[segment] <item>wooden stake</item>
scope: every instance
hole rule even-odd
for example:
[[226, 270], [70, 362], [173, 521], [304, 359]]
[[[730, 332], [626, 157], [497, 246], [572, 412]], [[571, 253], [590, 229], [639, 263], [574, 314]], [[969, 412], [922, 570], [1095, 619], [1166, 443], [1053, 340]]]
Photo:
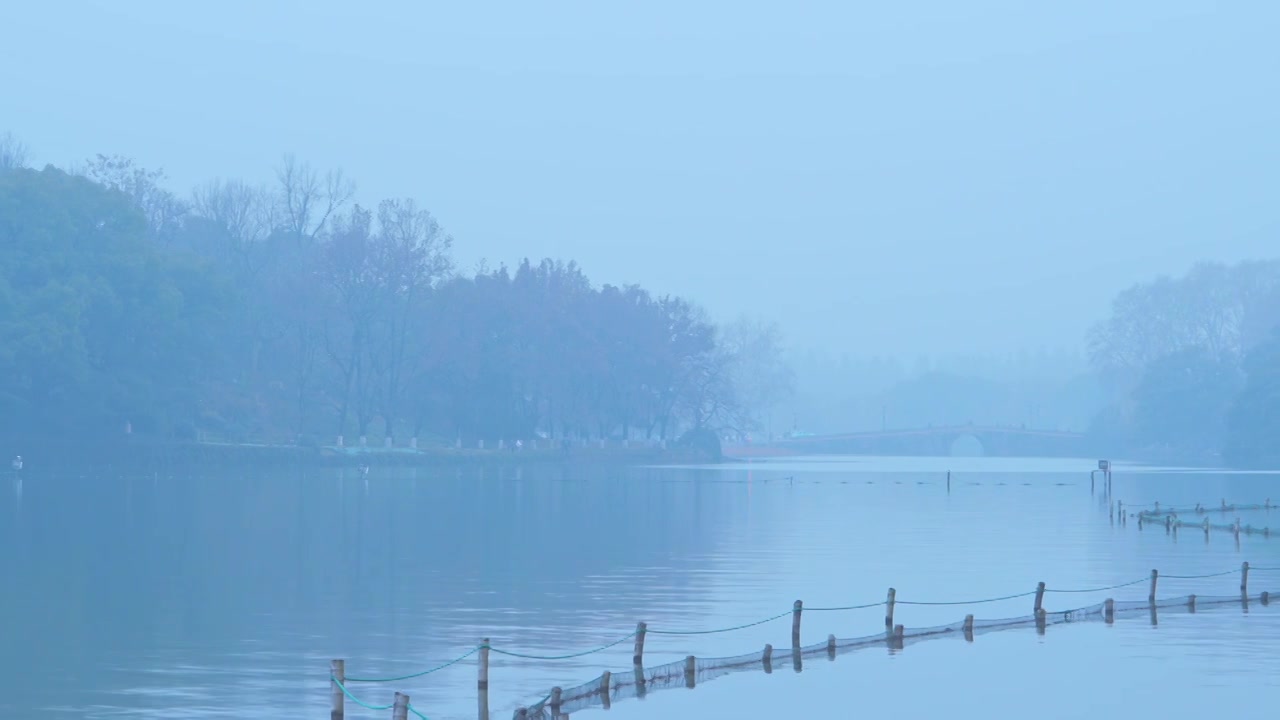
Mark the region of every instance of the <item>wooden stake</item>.
[[686, 687], [690, 689], [694, 689], [696, 682], [696, 660], [695, 656], [691, 655], [685, 658], [684, 672]]
[[830, 660], [834, 660], [836, 655], [837, 642], [834, 634], [830, 634], [827, 641], [827, 652]]
[[1269, 592], [1265, 591], [1261, 595], [1261, 602], [1264, 606], [1269, 605]]
[[392, 720], [407, 720], [408, 716], [408, 707], [410, 703], [410, 699], [408, 695], [396, 691], [394, 696]]
[[1104, 619], [1107, 624], [1110, 624], [1114, 622], [1114, 599], [1109, 598], [1104, 601]]
[[488, 676], [489, 668], [490, 642], [489, 638], [484, 638], [481, 642], [479, 654], [477, 687], [478, 691], [478, 714], [479, 720], [489, 720]]
[[345, 708], [345, 695], [338, 683], [345, 683], [345, 661], [341, 659], [333, 659], [331, 663], [331, 720], [344, 720]]
[[611, 708], [611, 672], [606, 670], [601, 677], [601, 682], [600, 691], [602, 699], [602, 707], [607, 710]]
[[1242, 563], [1241, 576], [1241, 584], [1240, 588], [1242, 593], [1247, 595], [1248, 589], [1248, 583], [1249, 563], [1246, 561]]
[[1151, 581], [1149, 595], [1149, 604], [1154, 607], [1156, 601], [1158, 570], [1153, 569], [1151, 573]]
[[1044, 634], [1047, 624], [1047, 612], [1042, 608], [1036, 609], [1035, 619], [1038, 633]]
[[643, 654], [645, 638], [647, 627], [646, 622], [638, 622], [636, 631], [633, 658], [633, 665], [638, 666], [643, 666]]
[[796, 600], [793, 605], [792, 643], [793, 648], [800, 648], [801, 615], [802, 617], [803, 604], [801, 600]]
[[899, 624], [894, 627], [893, 636], [894, 644], [896, 648], [901, 649], [904, 647], [905, 630], [903, 624]]
[[1193, 613], [1196, 612], [1196, 595], [1193, 594], [1189, 596], [1188, 607], [1189, 611]]
[[550, 706], [552, 718], [559, 718], [560, 714], [560, 709], [562, 702], [562, 689], [558, 686], [552, 688], [550, 695], [548, 706]]
[[894, 610], [896, 595], [896, 590], [890, 587], [887, 594], [885, 624], [886, 634], [891, 634], [894, 627]]
[[772, 662], [771, 664], [773, 649], [772, 644], [766, 644], [763, 651], [762, 658], [762, 662], [765, 673], [772, 673]]
[[963, 631], [967, 640], [972, 641], [974, 629], [974, 616], [970, 614], [965, 617], [963, 625]]
[[1038, 583], [1036, 591], [1033, 610], [1035, 614], [1039, 614], [1043, 606], [1043, 600], [1046, 588], [1046, 585], [1043, 581]]

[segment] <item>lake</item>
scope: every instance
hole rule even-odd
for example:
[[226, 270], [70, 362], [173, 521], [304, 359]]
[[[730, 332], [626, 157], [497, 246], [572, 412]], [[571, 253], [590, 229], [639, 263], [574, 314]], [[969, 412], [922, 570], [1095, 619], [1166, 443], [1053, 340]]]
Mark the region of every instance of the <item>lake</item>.
[[[811, 608], [883, 603], [889, 586], [897, 590], [896, 621], [910, 628], [1031, 614], [1030, 597], [973, 605], [929, 605], [1027, 593], [1043, 580], [1050, 589], [1094, 589], [1144, 579], [1156, 567], [1166, 577], [1235, 572], [1246, 559], [1256, 568], [1280, 568], [1280, 537], [1182, 531], [1113, 521], [1101, 485], [1090, 494], [1091, 459], [875, 458], [814, 457], [706, 467], [601, 469], [562, 467], [373, 470], [366, 479], [351, 470], [211, 473], [199, 470], [156, 476], [49, 477], [30, 467], [0, 495], [0, 613], [0, 716], [49, 718], [328, 718], [328, 660], [345, 657], [349, 677], [405, 675], [440, 665], [490, 637], [493, 647], [530, 655], [565, 655], [618, 641], [645, 620], [652, 630], [697, 631], [747, 624], [789, 611], [797, 598]], [[1005, 632], [860, 650], [790, 668], [790, 617], [729, 633], [646, 637], [646, 665], [779, 648], [773, 673], [747, 672], [615, 703], [612, 709], [575, 712], [573, 718], [843, 717], [883, 709], [908, 717], [981, 711], [984, 716], [1131, 718], [1136, 712], [1258, 715], [1268, 686], [1280, 685], [1280, 603], [1162, 615], [1154, 628], [1146, 615]], [[1261, 503], [1276, 490], [1275, 475], [1117, 465], [1113, 497], [1131, 506]], [[554, 662], [494, 655], [490, 675], [493, 718], [504, 718], [550, 691], [631, 668], [632, 641], [598, 653]], [[352, 692], [375, 705], [401, 690], [431, 719], [476, 717], [476, 665], [473, 657], [431, 675], [391, 684], [352, 684]], [[804, 644], [883, 632], [884, 606], [803, 614]], [[1195, 581], [1161, 577], [1158, 595], [1238, 595], [1239, 572]], [[1047, 594], [1049, 611], [1147, 597], [1146, 582], [1115, 591]], [[1258, 569], [1250, 577], [1251, 590], [1280, 590], [1280, 573]], [[1238, 513], [1245, 524], [1280, 526], [1280, 510]], [[391, 717], [348, 704], [348, 717]], [[1212, 513], [1213, 522], [1231, 522], [1237, 514]]]

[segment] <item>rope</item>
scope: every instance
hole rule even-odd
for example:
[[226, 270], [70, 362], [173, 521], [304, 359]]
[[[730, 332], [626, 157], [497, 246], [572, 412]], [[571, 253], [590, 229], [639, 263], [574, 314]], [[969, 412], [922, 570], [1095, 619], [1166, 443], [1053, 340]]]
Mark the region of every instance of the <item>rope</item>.
[[415, 715], [422, 720], [429, 720], [429, 718], [425, 715], [409, 704], [407, 707], [409, 711]]
[[736, 626], [713, 630], [691, 631], [667, 631], [647, 630], [648, 633], [657, 635], [676, 636], [707, 635], [728, 632], [760, 625], [779, 619], [791, 614], [793, 610], [788, 611], [759, 621]]
[[366, 703], [349, 692], [342, 682], [338, 681], [336, 677], [331, 675], [330, 679], [342, 691], [345, 696], [357, 704], [369, 710], [380, 711], [388, 710], [393, 708], [392, 704], [376, 706]]
[[350, 683], [377, 683], [394, 682], [412, 679], [428, 675], [456, 664], [473, 655], [481, 649], [481, 645], [463, 655], [455, 659], [433, 668], [416, 673], [397, 677], [383, 678], [347, 678], [346, 681]]
[[843, 611], [865, 609], [882, 606], [886, 603], [882, 601], [880, 602], [866, 604], [840, 607], [807, 607], [803, 608], [804, 611], [813, 612]]
[[511, 657], [536, 660], [563, 660], [575, 658], [593, 654], [606, 650], [622, 643], [636, 636], [636, 631], [613, 642], [594, 649], [564, 655], [552, 656], [546, 656], [526, 654], [490, 647], [491, 652]]
[[1233, 574], [1241, 572], [1237, 569], [1218, 573], [1202, 575], [1192, 575], [1188, 576], [1180, 575], [1163, 575], [1158, 577], [1170, 579], [1190, 580], [1197, 579], [1202, 579], [1219, 577]]
[[1106, 591], [1128, 587], [1142, 583], [1147, 582], [1150, 578], [1144, 578], [1130, 582], [1111, 586], [1095, 588], [1081, 589], [1062, 589], [1046, 588], [1046, 592], [1067, 593], [1088, 593]]
[[1252, 572], [1256, 571], [1259, 572], [1280, 572], [1280, 568], [1260, 567], [1256, 567], [1250, 566], [1249, 570]]
[[895, 604], [921, 606], [953, 606], [979, 604], [1003, 601], [1021, 598], [1036, 595], [1036, 590], [1023, 593], [994, 598], [968, 601], [944, 602], [933, 602], [905, 601], [899, 600], [895, 601]]

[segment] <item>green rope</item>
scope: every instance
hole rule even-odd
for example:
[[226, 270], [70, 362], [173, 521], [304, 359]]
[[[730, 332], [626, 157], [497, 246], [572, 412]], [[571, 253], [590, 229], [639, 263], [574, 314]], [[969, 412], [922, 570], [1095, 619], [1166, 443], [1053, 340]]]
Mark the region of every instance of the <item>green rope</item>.
[[408, 710], [422, 720], [430, 720], [427, 716], [420, 712], [410, 704], [407, 707]]
[[593, 654], [609, 649], [635, 637], [638, 633], [634, 632], [613, 642], [593, 649], [564, 655], [550, 656], [544, 656], [521, 653], [499, 649], [489, 646], [490, 651], [505, 656], [517, 658], [537, 660], [562, 660], [575, 658]]
[[803, 607], [804, 611], [812, 612], [843, 611], [865, 609], [882, 606], [886, 603], [882, 602], [871, 603], [860, 605], [837, 607]]
[[1237, 573], [1240, 570], [1230, 570], [1218, 573], [1203, 575], [1181, 576], [1183, 575], [1164, 575], [1158, 576], [1168, 579], [1178, 579], [1182, 580], [1201, 579], [1220, 577]]
[[723, 633], [756, 626], [771, 622], [791, 614], [794, 611], [788, 610], [789, 611], [759, 621], [721, 629], [697, 631], [670, 631], [648, 630], [648, 633], [657, 635], [676, 636], [705, 635]]
[[1128, 587], [1142, 583], [1147, 582], [1150, 578], [1143, 578], [1131, 582], [1105, 587], [1081, 589], [1062, 589], [1046, 588], [1046, 592], [1065, 593], [1086, 593], [1106, 591]]
[[394, 708], [392, 704], [377, 706], [366, 703], [350, 693], [342, 682], [338, 681], [336, 677], [331, 675], [330, 679], [343, 693], [347, 697], [357, 704], [369, 710], [381, 711]]
[[456, 664], [478, 652], [482, 646], [478, 646], [465, 654], [455, 659], [433, 668], [416, 673], [397, 677], [383, 678], [347, 678], [346, 681], [353, 683], [377, 683], [394, 682], [412, 679], [424, 676], [444, 669]]
[[1036, 590], [1023, 593], [994, 598], [968, 601], [940, 602], [931, 602], [909, 601], [896, 600], [895, 603], [902, 605], [927, 606], [953, 606], [979, 604], [1003, 601], [1026, 597], [1036, 594]]

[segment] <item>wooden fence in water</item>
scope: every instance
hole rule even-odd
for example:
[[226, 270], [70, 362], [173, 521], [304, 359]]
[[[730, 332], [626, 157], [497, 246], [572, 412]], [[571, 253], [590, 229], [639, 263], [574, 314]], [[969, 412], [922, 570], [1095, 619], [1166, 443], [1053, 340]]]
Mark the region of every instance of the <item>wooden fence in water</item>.
[[[917, 641], [953, 637], [972, 642], [976, 636], [989, 632], [1033, 628], [1042, 635], [1049, 626], [1092, 621], [1110, 624], [1121, 618], [1145, 614], [1155, 626], [1159, 612], [1195, 613], [1203, 609], [1270, 604], [1272, 592], [1249, 593], [1250, 573], [1280, 573], [1280, 567], [1251, 567], [1246, 561], [1237, 569], [1203, 575], [1164, 575], [1153, 569], [1150, 576], [1107, 587], [1075, 589], [1052, 588], [1041, 581], [1035, 589], [1013, 595], [965, 601], [931, 602], [903, 600], [892, 587], [884, 601], [840, 607], [806, 607], [798, 599], [789, 611], [752, 623], [713, 630], [664, 630], [640, 621], [635, 631], [600, 647], [562, 655], [540, 655], [513, 651], [491, 645], [487, 639], [451, 661], [420, 672], [394, 677], [348, 677], [344, 660], [333, 660], [330, 667], [331, 720], [344, 720], [348, 701], [375, 712], [390, 712], [393, 720], [407, 720], [411, 715], [425, 720], [427, 715], [412, 705], [409, 694], [396, 691], [387, 704], [374, 704], [353, 695], [350, 685], [406, 683], [474, 658], [477, 670], [477, 715], [480, 720], [491, 720], [489, 701], [490, 659], [495, 655], [532, 661], [549, 662], [594, 655], [627, 642], [633, 642], [632, 668], [619, 672], [603, 671], [601, 675], [572, 687], [554, 687], [541, 699], [515, 710], [514, 720], [567, 720], [571, 713], [592, 708], [608, 708], [615, 702], [673, 688], [691, 688], [731, 673], [753, 671], [772, 673], [776, 663], [787, 663], [796, 672], [802, 671], [806, 660], [823, 657], [832, 661], [842, 654], [878, 646], [898, 650]], [[777, 651], [771, 646], [739, 656], [703, 658], [690, 654], [682, 660], [653, 667], [644, 666], [645, 639], [650, 635], [695, 636], [724, 633], [777, 621], [788, 616], [791, 620], [790, 648]], [[895, 613], [900, 606], [969, 606], [1023, 598], [1032, 599], [1032, 613], [1023, 616], [985, 620], [968, 613], [961, 621], [942, 626], [910, 628], [898, 622]], [[880, 606], [884, 608], [884, 628], [866, 636], [842, 639], [831, 633], [824, 641], [807, 645], [801, 643], [803, 614], [866, 609]], [[1239, 577], [1238, 593], [1208, 596], [1190, 595], [1159, 599], [1157, 593], [1160, 578], [1183, 580], [1225, 579], [1229, 576]], [[1148, 584], [1146, 599], [1122, 602], [1113, 599], [1064, 611], [1045, 609], [1045, 597], [1054, 594], [1100, 593]]]

